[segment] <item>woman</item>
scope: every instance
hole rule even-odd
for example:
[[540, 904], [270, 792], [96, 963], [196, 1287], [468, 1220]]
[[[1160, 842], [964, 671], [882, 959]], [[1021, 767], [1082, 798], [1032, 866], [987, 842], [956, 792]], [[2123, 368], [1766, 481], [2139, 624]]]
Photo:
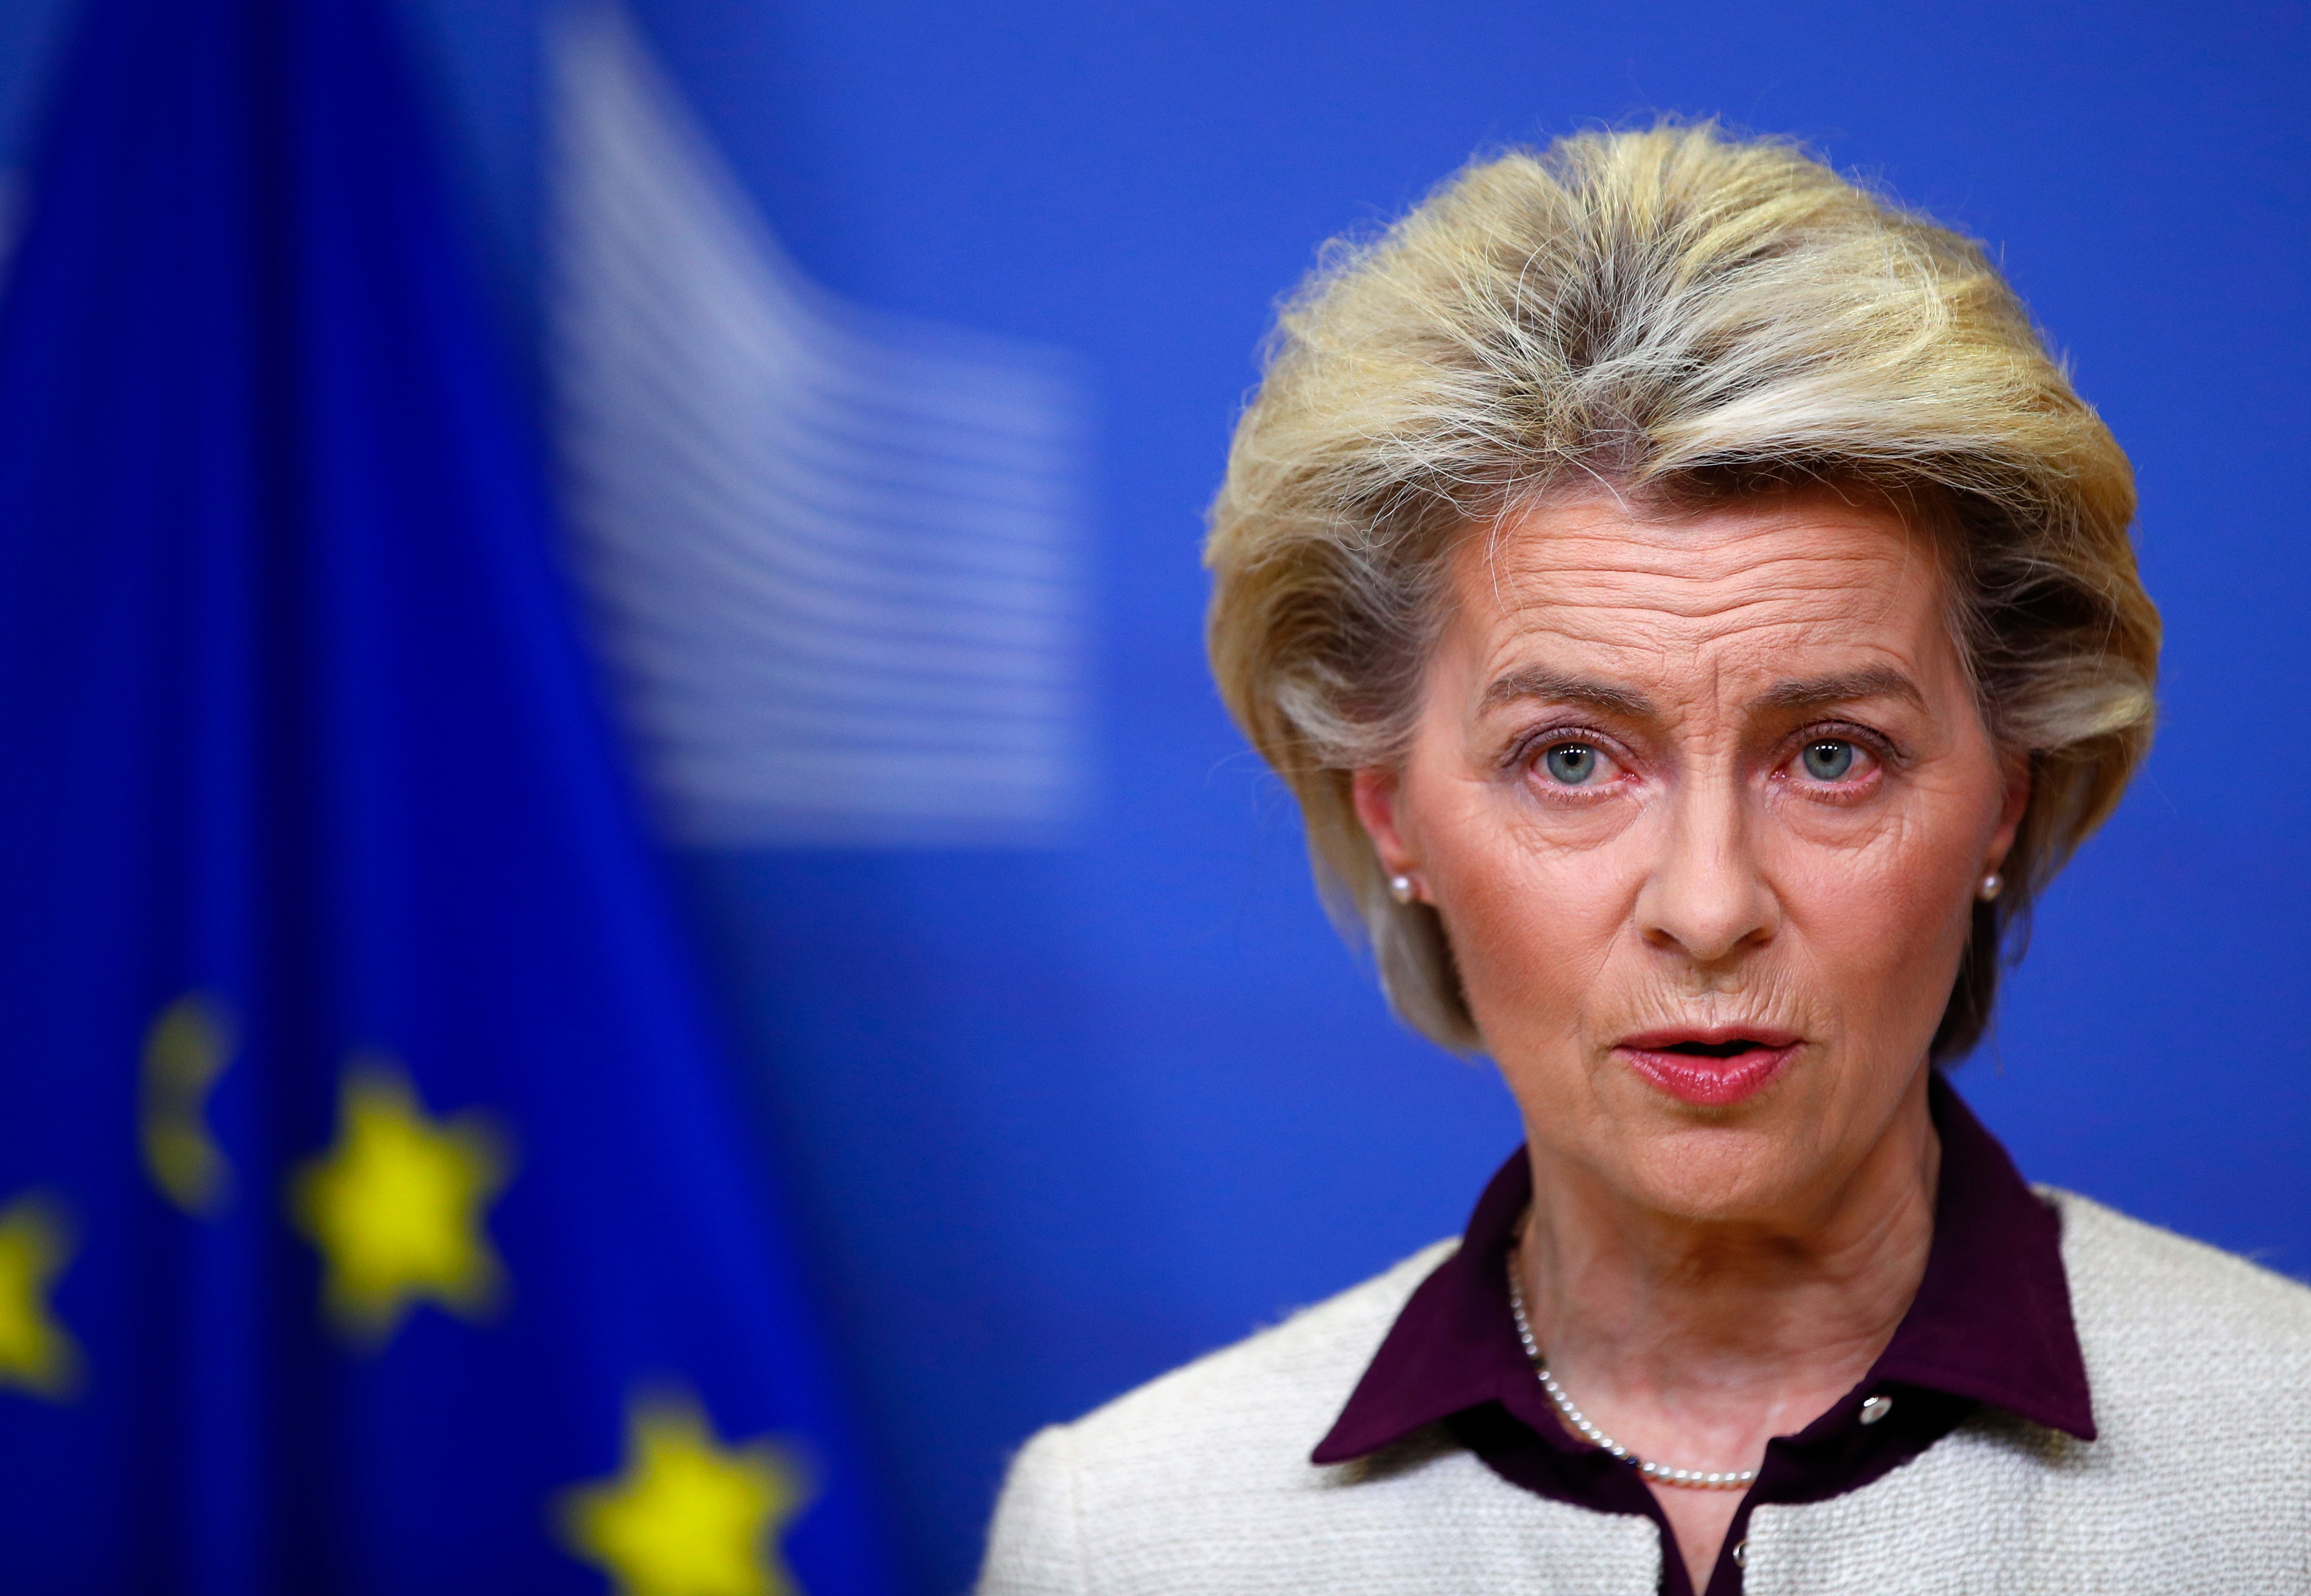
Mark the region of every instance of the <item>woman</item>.
[[2311, 1291], [2062, 1192], [2034, 1193], [1942, 1078], [1988, 1022], [2004, 932], [2117, 799], [2149, 743], [2158, 628], [2127, 542], [2134, 502], [2127, 463], [1976, 245], [1871, 195], [1788, 146], [1669, 127], [1579, 137], [1469, 169], [1369, 247], [1339, 254], [1289, 306], [1213, 513], [1211, 656], [1230, 709], [1301, 801], [1318, 880], [1344, 922], [1366, 935], [1398, 1014], [1441, 1044], [1497, 1061], [1530, 1140], [1485, 1190], [1464, 1236], [1028, 1444], [1004, 1492], [982, 1585], [987, 1592], [2311, 1592]]

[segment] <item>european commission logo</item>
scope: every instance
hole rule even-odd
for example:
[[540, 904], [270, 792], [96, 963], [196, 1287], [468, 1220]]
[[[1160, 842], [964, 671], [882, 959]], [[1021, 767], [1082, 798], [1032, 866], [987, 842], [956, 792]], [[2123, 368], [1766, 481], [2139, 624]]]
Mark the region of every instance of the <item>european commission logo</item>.
[[558, 449], [580, 577], [661, 823], [675, 841], [710, 846], [922, 846], [1045, 843], [1062, 837], [1085, 801], [1080, 385], [1062, 357], [1027, 346], [871, 315], [832, 297], [796, 270], [625, 18], [611, 6], [582, 6], [562, 16], [553, 40], [554, 149], [551, 323]]

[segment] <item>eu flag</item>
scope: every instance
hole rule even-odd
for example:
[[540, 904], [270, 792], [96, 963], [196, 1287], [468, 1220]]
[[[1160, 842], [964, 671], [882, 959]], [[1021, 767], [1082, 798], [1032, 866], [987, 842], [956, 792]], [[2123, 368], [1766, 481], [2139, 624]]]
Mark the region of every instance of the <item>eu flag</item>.
[[610, 744], [556, 566], [536, 453], [501, 381], [387, 21], [370, 0], [93, 0], [57, 93], [0, 318], [0, 1589], [36, 1592], [622, 1592], [636, 1596], [823, 1596], [885, 1589], [866, 1496], [773, 1205], [734, 1144], [728, 1081]]

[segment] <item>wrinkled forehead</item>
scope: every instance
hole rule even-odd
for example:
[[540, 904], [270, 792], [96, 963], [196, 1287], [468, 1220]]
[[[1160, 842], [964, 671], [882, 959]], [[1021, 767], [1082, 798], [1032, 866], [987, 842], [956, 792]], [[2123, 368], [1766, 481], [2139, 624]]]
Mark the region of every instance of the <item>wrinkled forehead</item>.
[[1562, 656], [1556, 663], [1609, 668], [1661, 687], [1787, 675], [1802, 664], [1833, 670], [1882, 663], [1924, 678], [1961, 671], [1945, 620], [1947, 585], [1931, 534], [1914, 528], [1891, 506], [1824, 490], [1744, 499], [1678, 514], [1640, 511], [1604, 495], [1546, 505], [1470, 534], [1455, 551], [1442, 646], [1461, 655], [1461, 668], [1481, 673], [1534, 653]]

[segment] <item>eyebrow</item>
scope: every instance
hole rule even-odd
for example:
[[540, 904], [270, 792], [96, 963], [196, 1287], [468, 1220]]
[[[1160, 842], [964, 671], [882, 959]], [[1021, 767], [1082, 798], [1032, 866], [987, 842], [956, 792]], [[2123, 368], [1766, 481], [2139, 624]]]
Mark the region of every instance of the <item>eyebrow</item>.
[[1888, 665], [1875, 665], [1844, 672], [1776, 682], [1757, 699], [1757, 707], [1784, 711], [1805, 711], [1823, 708], [1837, 704], [1875, 698], [1902, 699], [1922, 709], [1926, 707], [1923, 694], [1907, 675]]
[[[1539, 667], [1525, 667], [1505, 673], [1488, 685], [1478, 707], [1480, 715], [1513, 700], [1534, 698], [1578, 706], [1630, 719], [1645, 720], [1657, 716], [1652, 700], [1630, 689]], [[1897, 698], [1925, 708], [1923, 694], [1907, 675], [1889, 666], [1875, 665], [1847, 672], [1775, 682], [1756, 699], [1755, 707], [1784, 712], [1802, 712], [1873, 698]]]
[[1539, 698], [1584, 707], [1600, 712], [1641, 720], [1655, 718], [1656, 711], [1651, 700], [1630, 690], [1587, 679], [1571, 676], [1539, 667], [1526, 667], [1508, 672], [1487, 685], [1478, 709], [1481, 716], [1503, 704], [1522, 698]]

